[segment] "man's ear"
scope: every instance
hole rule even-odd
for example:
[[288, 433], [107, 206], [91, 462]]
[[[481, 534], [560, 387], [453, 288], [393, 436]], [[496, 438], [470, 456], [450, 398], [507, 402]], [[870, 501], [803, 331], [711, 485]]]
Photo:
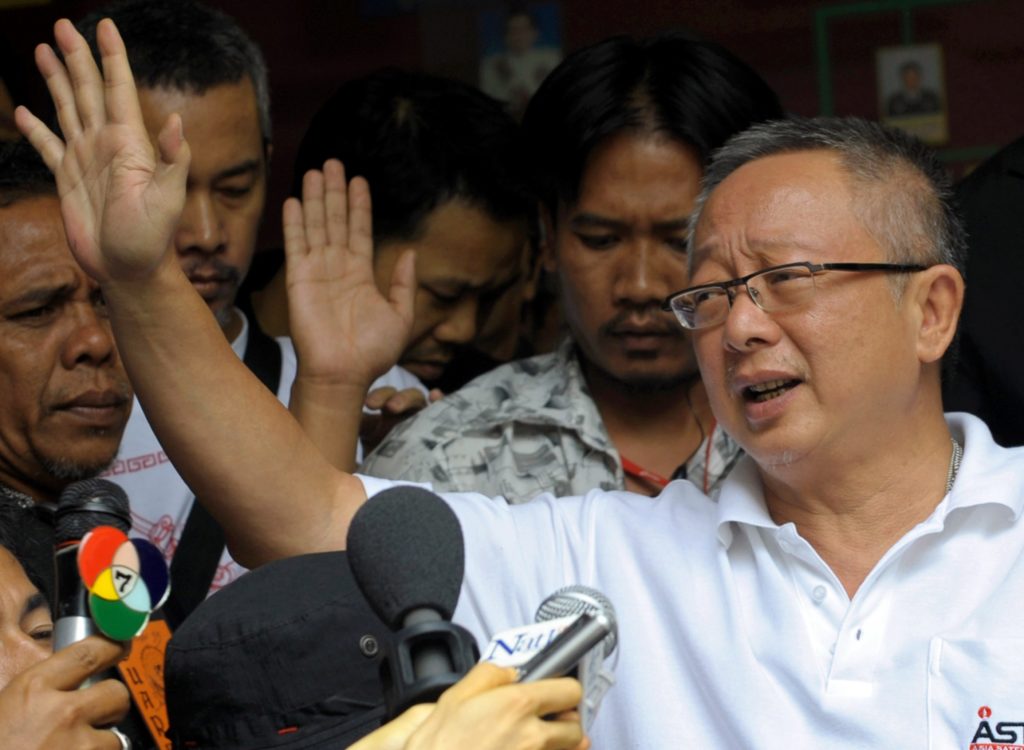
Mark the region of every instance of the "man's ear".
[[557, 271], [555, 221], [548, 206], [541, 204], [539, 212], [539, 224], [540, 234], [539, 238], [540, 264], [546, 272], [553, 273]]
[[913, 303], [919, 312], [919, 323], [917, 351], [921, 363], [929, 363], [940, 360], [950, 345], [955, 335], [963, 301], [965, 284], [960, 272], [951, 265], [939, 264], [917, 273], [907, 291], [913, 290]]

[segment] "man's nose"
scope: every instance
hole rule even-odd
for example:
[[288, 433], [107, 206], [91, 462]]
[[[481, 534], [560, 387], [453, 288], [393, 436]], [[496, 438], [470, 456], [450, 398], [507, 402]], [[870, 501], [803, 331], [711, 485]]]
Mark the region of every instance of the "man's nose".
[[74, 305], [72, 327], [62, 349], [62, 365], [70, 370], [82, 362], [100, 366], [116, 357], [116, 351], [109, 320], [98, 312], [93, 302], [80, 302]]
[[736, 351], [747, 351], [770, 345], [778, 341], [781, 331], [775, 320], [754, 301], [757, 291], [751, 288], [750, 293], [745, 285], [732, 288], [731, 302], [725, 319], [722, 324], [724, 332], [724, 341], [726, 348]]
[[463, 296], [445, 319], [435, 330], [434, 337], [441, 341], [452, 344], [464, 344], [473, 340], [476, 335], [477, 325], [478, 300], [476, 295], [468, 294]]
[[623, 250], [614, 270], [615, 276], [613, 291], [617, 302], [640, 306], [661, 303], [674, 287], [667, 281], [674, 278], [677, 284], [680, 280], [680, 269], [674, 267], [669, 259], [664, 257], [663, 250], [657, 247], [653, 238], [638, 238]]
[[223, 250], [228, 242], [220, 216], [213, 198], [208, 191], [195, 191], [187, 193], [184, 209], [177, 228], [175, 238], [176, 248], [179, 253], [190, 252], [215, 253]]

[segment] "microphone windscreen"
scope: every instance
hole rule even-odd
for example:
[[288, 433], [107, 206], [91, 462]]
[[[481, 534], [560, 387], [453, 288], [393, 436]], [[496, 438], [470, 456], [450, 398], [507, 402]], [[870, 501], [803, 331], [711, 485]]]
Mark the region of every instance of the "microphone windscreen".
[[579, 584], [574, 584], [555, 591], [542, 602], [536, 614], [536, 623], [586, 613], [597, 615], [602, 613], [611, 623], [611, 630], [603, 642], [603, 657], [606, 658], [612, 654], [617, 644], [617, 621], [614, 608], [609, 599], [595, 589]]
[[58, 546], [70, 542], [81, 540], [86, 533], [99, 526], [112, 526], [126, 533], [131, 529], [131, 518], [129, 501], [123, 489], [119, 486], [105, 479], [93, 478], [72, 483], [65, 488], [58, 499], [55, 526], [55, 541]]
[[347, 544], [349, 562], [354, 576], [369, 603], [380, 618], [394, 630], [403, 627], [403, 619], [411, 611], [424, 608], [435, 610], [446, 620], [450, 620], [459, 596], [464, 570], [464, 545], [461, 527], [455, 514], [439, 496], [420, 487], [400, 486], [385, 490], [367, 501], [356, 513], [350, 525]]

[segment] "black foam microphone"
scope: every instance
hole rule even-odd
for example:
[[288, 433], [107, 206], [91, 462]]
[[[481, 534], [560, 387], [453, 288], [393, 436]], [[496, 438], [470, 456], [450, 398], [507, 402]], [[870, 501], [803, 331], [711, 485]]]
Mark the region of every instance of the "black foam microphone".
[[371, 607], [396, 634], [391, 652], [381, 668], [390, 717], [396, 716], [413, 704], [435, 701], [442, 692], [461, 678], [477, 661], [479, 654], [475, 639], [467, 630], [450, 622], [460, 592], [464, 569], [464, 545], [461, 527], [453, 511], [440, 497], [420, 487], [400, 486], [383, 491], [366, 502], [354, 516], [348, 532], [348, 559], [355, 579]]
[[[74, 482], [66, 487], [58, 500], [55, 518], [56, 616], [54, 627], [54, 649], [58, 650], [99, 632], [91, 617], [88, 600], [89, 592], [82, 582], [78, 571], [77, 555], [80, 542], [89, 531], [101, 526], [111, 526], [128, 534], [131, 524], [129, 500], [121, 487], [107, 480], [96, 478]], [[128, 715], [112, 729], [121, 741], [123, 747], [149, 747], [151, 740], [133, 692], [131, 709]], [[85, 679], [80, 686], [84, 688], [107, 679], [123, 681], [115, 667]]]
[[77, 565], [78, 544], [88, 532], [99, 526], [112, 526], [127, 533], [132, 525], [128, 499], [121, 487], [104, 479], [89, 479], [73, 483], [64, 489], [58, 501], [55, 524], [56, 616], [54, 631], [54, 649], [58, 650], [98, 632], [90, 616], [87, 591], [80, 578]]

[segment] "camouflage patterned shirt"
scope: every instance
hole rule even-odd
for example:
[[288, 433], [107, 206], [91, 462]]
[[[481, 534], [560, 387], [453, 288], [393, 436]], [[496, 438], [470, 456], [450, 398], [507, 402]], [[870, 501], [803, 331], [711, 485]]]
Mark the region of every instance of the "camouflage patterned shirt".
[[[359, 473], [378, 477], [431, 483], [435, 491], [474, 491], [505, 498], [512, 503], [522, 503], [545, 491], [558, 496], [581, 495], [594, 488], [609, 490], [624, 489], [625, 477], [620, 459], [587, 388], [572, 342], [567, 339], [555, 352], [511, 362], [481, 376], [396, 427], [361, 466]], [[685, 465], [685, 475], [703, 489], [714, 490], [742, 453], [739, 448], [717, 425]], [[682, 465], [676, 476], [683, 476]]]

